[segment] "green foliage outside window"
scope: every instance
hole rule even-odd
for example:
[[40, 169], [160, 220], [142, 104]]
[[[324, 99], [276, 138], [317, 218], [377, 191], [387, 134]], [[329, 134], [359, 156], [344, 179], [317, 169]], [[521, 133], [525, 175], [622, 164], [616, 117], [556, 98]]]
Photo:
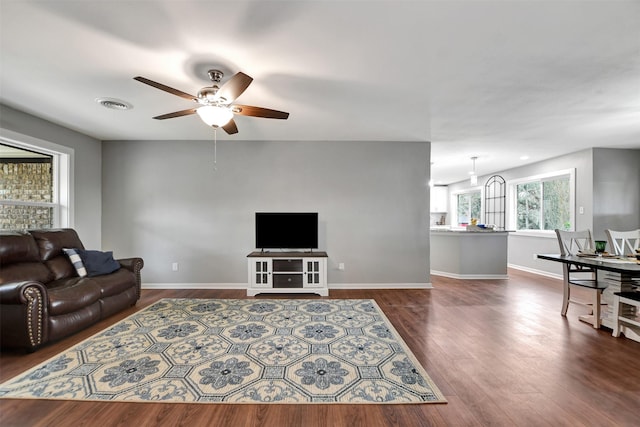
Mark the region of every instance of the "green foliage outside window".
[[546, 180], [518, 184], [516, 189], [517, 195], [517, 230], [544, 230], [565, 229], [571, 223], [570, 198], [570, 185], [569, 175]]

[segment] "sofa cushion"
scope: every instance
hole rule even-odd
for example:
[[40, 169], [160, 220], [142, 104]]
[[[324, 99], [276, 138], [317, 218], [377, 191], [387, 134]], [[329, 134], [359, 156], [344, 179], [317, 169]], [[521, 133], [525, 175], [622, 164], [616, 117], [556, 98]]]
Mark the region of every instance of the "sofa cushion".
[[0, 284], [27, 281], [37, 281], [45, 284], [53, 279], [53, 275], [49, 269], [45, 265], [40, 262], [23, 262], [6, 265], [2, 264], [0, 271]]
[[49, 314], [53, 316], [70, 313], [79, 310], [92, 304], [100, 299], [101, 292], [99, 287], [94, 283], [85, 281], [78, 277], [75, 277], [52, 281], [48, 284], [49, 310]]
[[101, 309], [101, 315], [103, 319], [122, 310], [123, 308], [135, 305], [138, 298], [136, 288], [132, 287], [119, 294], [103, 298], [99, 301]]
[[87, 283], [91, 283], [97, 286], [100, 290], [101, 298], [109, 297], [121, 293], [130, 288], [135, 288], [137, 285], [135, 274], [128, 270], [123, 268], [111, 274], [94, 277], [86, 277], [79, 282], [80, 284]]
[[29, 234], [25, 232], [13, 231], [3, 231], [0, 235], [0, 265], [4, 267], [12, 263], [25, 262], [35, 262], [39, 261], [39, 251], [35, 239]]
[[87, 273], [86, 269], [76, 249], [68, 248], [63, 248], [63, 252], [67, 255], [76, 272], [79, 277], [86, 277]]
[[85, 249], [77, 234], [74, 229], [47, 229], [45, 230], [33, 230], [29, 232], [35, 239], [39, 249], [39, 256], [42, 261], [47, 261], [57, 256], [64, 255], [63, 248], [74, 248]]
[[78, 249], [77, 252], [81, 259], [87, 272], [87, 277], [92, 277], [109, 274], [121, 268], [120, 264], [114, 260], [112, 251], [104, 252], [93, 250], [84, 250]]
[[48, 316], [47, 337], [47, 341], [54, 341], [86, 328], [100, 320], [101, 312], [101, 305], [99, 301], [70, 313], [52, 316]]
[[57, 280], [67, 278], [77, 277], [76, 271], [66, 255], [62, 255], [53, 258], [44, 262], [48, 269], [52, 272], [53, 276], [53, 280]]

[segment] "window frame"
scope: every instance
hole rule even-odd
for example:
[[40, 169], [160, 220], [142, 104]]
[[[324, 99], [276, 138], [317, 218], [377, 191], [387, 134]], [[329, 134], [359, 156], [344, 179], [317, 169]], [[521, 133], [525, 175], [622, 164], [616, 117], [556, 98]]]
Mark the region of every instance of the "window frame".
[[53, 228], [74, 228], [73, 194], [74, 190], [73, 179], [74, 149], [48, 141], [0, 128], [0, 143], [17, 148], [36, 152], [52, 156], [52, 164], [53, 198], [52, 203], [46, 203], [10, 200], [0, 200], [0, 205], [40, 206], [53, 207]]
[[451, 219], [450, 221], [451, 227], [460, 227], [458, 217], [458, 196], [463, 194], [480, 193], [480, 212], [479, 223], [483, 223], [484, 219], [484, 186], [475, 186], [451, 192], [450, 197], [451, 215]]
[[569, 202], [570, 216], [570, 226], [568, 231], [575, 231], [576, 213], [575, 205], [576, 193], [575, 168], [571, 168], [514, 179], [507, 182], [507, 194], [508, 200], [507, 204], [508, 208], [507, 213], [507, 228], [521, 235], [555, 237], [555, 230], [517, 230], [517, 186], [521, 184], [537, 182], [541, 183], [545, 181], [550, 181], [554, 179], [569, 176], [569, 188], [570, 198]]

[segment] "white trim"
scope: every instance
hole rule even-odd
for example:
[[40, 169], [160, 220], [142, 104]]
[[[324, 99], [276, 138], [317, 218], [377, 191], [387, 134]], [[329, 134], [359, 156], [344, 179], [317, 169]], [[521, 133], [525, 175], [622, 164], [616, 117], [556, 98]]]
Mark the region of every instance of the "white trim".
[[429, 272], [433, 275], [446, 277], [455, 279], [464, 280], [472, 280], [495, 279], [509, 279], [509, 276], [507, 274], [503, 275], [499, 274], [458, 274], [446, 272], [432, 270]]
[[[230, 289], [246, 290], [248, 287], [248, 283], [142, 283], [142, 289]], [[328, 287], [331, 289], [433, 289], [431, 282], [425, 283], [362, 283], [332, 284]], [[313, 293], [315, 289], [309, 288], [308, 292]], [[286, 294], [286, 288], [281, 291]]]
[[52, 207], [52, 203], [46, 202], [34, 202], [30, 201], [12, 200], [2, 200], [5, 204], [16, 205], [24, 206], [41, 207]]
[[484, 187], [480, 185], [481, 186], [475, 186], [457, 190], [450, 193], [451, 196], [456, 196], [460, 194], [472, 193], [475, 192], [480, 191], [482, 194]]
[[249, 287], [247, 283], [144, 283], [140, 284], [142, 289], [234, 289], [245, 290]]
[[54, 203], [58, 204], [60, 208], [55, 219], [56, 226], [74, 228], [74, 208], [73, 204], [74, 196], [74, 149], [51, 142], [9, 130], [4, 128], [0, 128], [0, 142], [16, 147], [47, 154], [53, 156], [53, 166], [54, 174], [53, 178], [54, 198]]
[[509, 180], [509, 184], [519, 184], [524, 182], [541, 181], [548, 180], [549, 178], [553, 178], [566, 175], [575, 175], [575, 168], [566, 169], [550, 172], [524, 177]]
[[424, 283], [339, 283], [329, 284], [329, 289], [432, 289], [433, 287], [429, 281]]
[[512, 264], [508, 264], [508, 268], [510, 268], [526, 272], [543, 276], [556, 279], [563, 280], [563, 276], [562, 274], [558, 274], [552, 273], [542, 270], [532, 268], [524, 266]]
[[60, 208], [59, 214], [61, 219], [66, 221], [60, 223], [67, 227], [74, 228], [74, 207], [73, 203], [74, 195], [74, 172], [73, 168], [74, 162], [74, 150], [70, 149], [70, 153], [60, 155], [56, 156], [59, 163], [57, 170], [58, 171], [57, 178], [61, 184], [55, 187], [59, 190], [58, 197], [58, 201]]
[[557, 239], [557, 237], [554, 230], [520, 230], [518, 231], [510, 231], [510, 236], [519, 237], [531, 237], [544, 238]]

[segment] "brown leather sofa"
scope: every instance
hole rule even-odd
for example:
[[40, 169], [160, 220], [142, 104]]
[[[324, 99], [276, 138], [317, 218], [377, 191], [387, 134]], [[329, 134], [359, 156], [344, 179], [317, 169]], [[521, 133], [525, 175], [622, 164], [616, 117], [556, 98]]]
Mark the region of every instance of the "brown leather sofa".
[[136, 303], [140, 296], [142, 258], [119, 259], [120, 268], [108, 274], [91, 277], [80, 277], [67, 255], [63, 252], [63, 248], [85, 249], [74, 229], [49, 229], [25, 231], [8, 231], [0, 233], [0, 344], [2, 348], [21, 348], [31, 351], [48, 342], [54, 341], [79, 331]]

